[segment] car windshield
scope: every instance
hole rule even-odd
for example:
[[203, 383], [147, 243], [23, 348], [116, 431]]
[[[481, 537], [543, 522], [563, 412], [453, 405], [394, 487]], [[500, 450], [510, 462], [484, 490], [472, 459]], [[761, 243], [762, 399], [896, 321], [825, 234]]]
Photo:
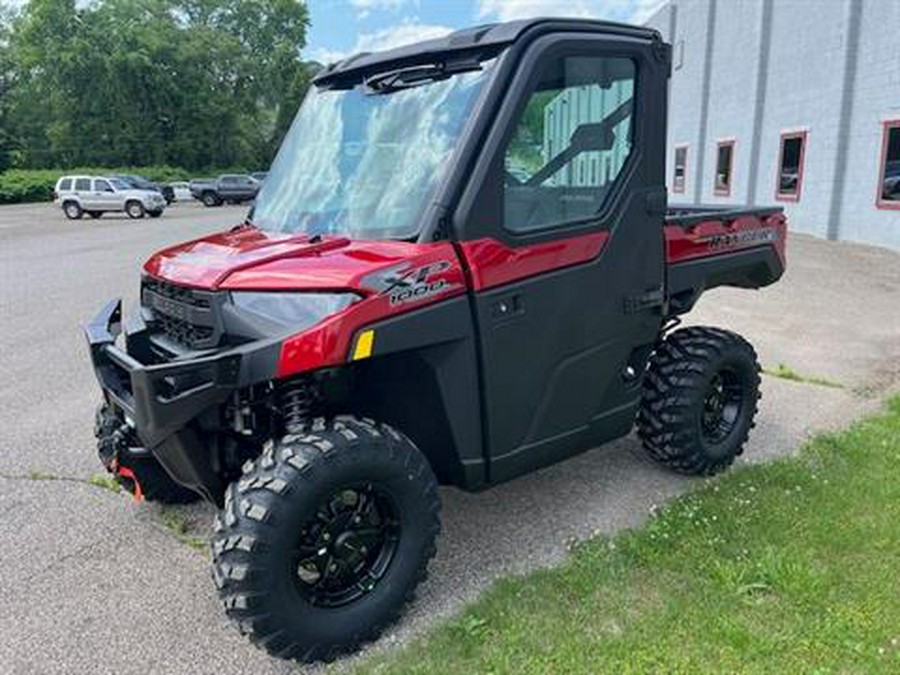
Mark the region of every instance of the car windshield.
[[121, 179], [128, 183], [135, 188], [140, 189], [152, 189], [153, 185], [148, 180], [138, 176], [125, 176]]
[[347, 90], [316, 89], [310, 92], [299, 111], [260, 190], [252, 215], [252, 223], [262, 230], [316, 235], [338, 233], [351, 237], [369, 239], [383, 238], [406, 239], [415, 236], [421, 227], [421, 218], [447, 169], [449, 161], [478, 96], [496, 61], [491, 59], [455, 75], [407, 80], [381, 76]]

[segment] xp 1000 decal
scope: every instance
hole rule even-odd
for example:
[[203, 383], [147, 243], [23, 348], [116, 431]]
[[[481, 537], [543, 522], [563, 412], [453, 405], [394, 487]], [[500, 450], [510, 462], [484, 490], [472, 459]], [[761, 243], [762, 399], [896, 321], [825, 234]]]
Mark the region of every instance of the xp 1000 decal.
[[443, 278], [435, 278], [451, 267], [451, 263], [447, 261], [438, 261], [418, 267], [410, 267], [400, 266], [373, 276], [365, 280], [363, 284], [377, 289], [380, 293], [388, 295], [391, 306], [395, 306], [428, 298], [449, 290], [452, 286], [451, 282]]

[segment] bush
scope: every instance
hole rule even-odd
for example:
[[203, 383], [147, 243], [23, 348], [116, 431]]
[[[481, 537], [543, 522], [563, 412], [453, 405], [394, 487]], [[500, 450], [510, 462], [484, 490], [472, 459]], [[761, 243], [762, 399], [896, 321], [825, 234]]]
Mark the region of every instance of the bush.
[[[89, 175], [132, 174], [141, 175], [153, 181], [166, 182], [189, 179], [198, 175], [181, 168], [162, 165], [161, 166], [112, 168], [82, 167], [71, 169], [13, 169], [0, 173], [0, 204], [11, 204], [50, 201], [53, 197], [53, 190], [58, 179], [63, 175], [84, 174]], [[240, 170], [226, 169], [228, 170], [211, 170], [198, 173], [205, 176], [214, 176], [229, 172], [240, 172]]]

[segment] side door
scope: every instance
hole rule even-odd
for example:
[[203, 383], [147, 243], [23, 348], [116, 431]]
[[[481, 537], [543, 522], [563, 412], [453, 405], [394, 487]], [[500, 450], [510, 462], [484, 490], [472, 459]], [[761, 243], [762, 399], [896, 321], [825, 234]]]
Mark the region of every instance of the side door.
[[251, 176], [242, 176], [240, 179], [240, 198], [248, 201], [253, 199], [258, 191], [258, 184]]
[[91, 210], [106, 211], [121, 210], [122, 207], [117, 204], [118, 200], [117, 195], [109, 181], [105, 179], [93, 179], [93, 188], [91, 198]]
[[491, 481], [505, 480], [628, 433], [640, 399], [641, 375], [662, 325], [663, 217], [665, 210], [665, 116], [668, 52], [653, 41], [626, 36], [572, 33], [539, 37], [524, 51], [460, 204], [456, 222], [460, 252], [469, 271], [474, 312], [479, 331], [484, 432]]
[[224, 200], [234, 199], [237, 188], [237, 182], [238, 180], [236, 176], [223, 176], [217, 183], [217, 189], [219, 197]]
[[73, 179], [72, 188], [73, 194], [77, 199], [82, 209], [92, 209], [93, 186], [91, 178], [83, 177], [77, 177]]

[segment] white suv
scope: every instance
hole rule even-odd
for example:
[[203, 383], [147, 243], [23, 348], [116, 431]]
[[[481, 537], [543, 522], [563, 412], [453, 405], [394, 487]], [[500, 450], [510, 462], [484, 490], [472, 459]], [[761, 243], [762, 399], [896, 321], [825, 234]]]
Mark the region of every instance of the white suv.
[[71, 219], [80, 219], [84, 213], [95, 219], [106, 212], [124, 212], [131, 218], [142, 218], [146, 213], [152, 217], [159, 217], [167, 206], [164, 197], [158, 192], [134, 189], [120, 179], [104, 177], [80, 176], [64, 176], [57, 182], [54, 193], [54, 201], [60, 204], [65, 215]]

